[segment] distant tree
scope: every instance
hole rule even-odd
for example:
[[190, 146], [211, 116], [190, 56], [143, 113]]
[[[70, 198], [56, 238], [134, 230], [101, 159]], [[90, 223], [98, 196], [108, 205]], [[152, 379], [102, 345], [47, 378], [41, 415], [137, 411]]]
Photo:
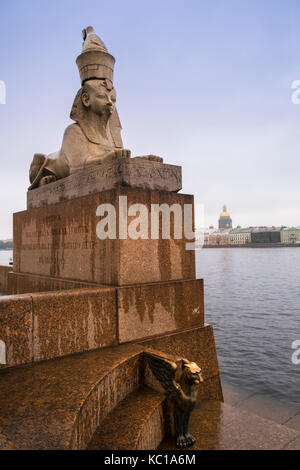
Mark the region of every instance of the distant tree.
[[0, 240], [0, 250], [12, 250], [13, 248], [13, 242], [11, 241], [4, 241]]

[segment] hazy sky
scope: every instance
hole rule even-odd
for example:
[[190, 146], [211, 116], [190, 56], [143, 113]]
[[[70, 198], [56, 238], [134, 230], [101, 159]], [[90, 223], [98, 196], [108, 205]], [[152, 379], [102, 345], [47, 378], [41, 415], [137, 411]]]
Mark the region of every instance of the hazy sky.
[[12, 213], [26, 209], [26, 189], [28, 185], [28, 169], [35, 152], [49, 153], [59, 149], [64, 129], [70, 123], [69, 112], [80, 82], [75, 61], [81, 50], [83, 28], [91, 24], [116, 59], [114, 83], [118, 94], [117, 105], [123, 127], [124, 146], [132, 150], [133, 155], [154, 154], [164, 157], [165, 162], [183, 165], [183, 192], [195, 194], [196, 203], [205, 204], [205, 225], [216, 224], [223, 204], [227, 204], [235, 225], [300, 225], [299, 205], [300, 145], [300, 107], [291, 103], [291, 83], [300, 78], [300, 30], [299, 26], [300, 8], [299, 0], [27, 0], [0, 0], [0, 80], [5, 81], [7, 89], [6, 105], [0, 105], [0, 153], [1, 157], [0, 212], [0, 239], [12, 236]]

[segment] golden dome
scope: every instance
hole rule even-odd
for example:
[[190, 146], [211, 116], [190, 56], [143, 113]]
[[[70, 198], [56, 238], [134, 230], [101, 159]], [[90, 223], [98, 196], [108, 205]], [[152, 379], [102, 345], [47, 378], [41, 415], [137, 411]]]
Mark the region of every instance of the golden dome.
[[230, 216], [229, 212], [225, 211], [223, 211], [220, 215], [220, 217], [230, 217]]

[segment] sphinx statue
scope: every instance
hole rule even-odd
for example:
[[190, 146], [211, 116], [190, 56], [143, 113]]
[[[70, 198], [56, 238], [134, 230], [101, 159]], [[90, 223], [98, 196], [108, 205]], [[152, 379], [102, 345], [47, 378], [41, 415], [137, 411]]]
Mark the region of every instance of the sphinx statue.
[[[130, 150], [124, 150], [121, 135], [121, 126], [116, 106], [116, 93], [113, 83], [113, 72], [115, 60], [113, 56], [109, 54], [105, 45], [95, 33], [93, 28], [90, 26], [83, 30], [83, 45], [82, 52], [76, 60], [82, 85], [76, 96], [71, 110], [70, 117], [75, 122], [66, 128], [61, 148], [58, 152], [48, 155], [38, 153], [34, 155], [29, 174], [30, 180], [30, 190], [66, 177], [79, 170], [89, 165], [98, 165], [109, 159], [124, 158], [130, 158]], [[141, 158], [162, 162], [161, 157], [149, 156]]]

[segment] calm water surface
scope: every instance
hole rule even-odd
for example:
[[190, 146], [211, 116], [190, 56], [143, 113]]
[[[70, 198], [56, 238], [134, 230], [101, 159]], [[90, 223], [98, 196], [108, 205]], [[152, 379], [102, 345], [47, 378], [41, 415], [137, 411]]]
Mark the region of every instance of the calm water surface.
[[205, 293], [206, 323], [213, 323], [221, 373], [225, 380], [239, 386], [270, 395], [285, 402], [300, 405], [300, 366], [293, 365], [291, 358], [293, 351], [291, 347], [293, 341], [300, 340], [300, 248], [271, 248], [261, 249], [241, 248], [225, 249], [203, 249], [196, 252], [197, 264], [197, 277], [204, 277]]

